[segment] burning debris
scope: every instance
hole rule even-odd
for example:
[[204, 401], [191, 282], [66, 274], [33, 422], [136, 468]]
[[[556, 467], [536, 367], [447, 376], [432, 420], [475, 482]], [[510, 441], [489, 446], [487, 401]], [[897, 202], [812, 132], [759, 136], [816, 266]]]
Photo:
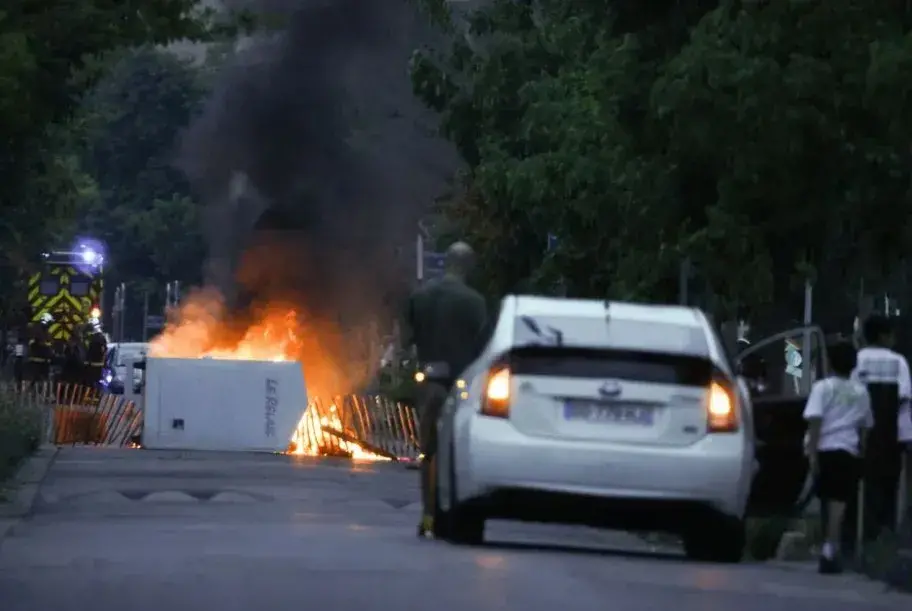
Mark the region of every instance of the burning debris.
[[[209, 254], [205, 274], [209, 287], [190, 295], [170, 317], [163, 332], [151, 342], [150, 356], [301, 362], [309, 397], [341, 397], [364, 389], [380, 364], [383, 321], [392, 320], [395, 304], [406, 283], [401, 252], [407, 252], [417, 219], [454, 172], [456, 157], [450, 146], [428, 132], [425, 111], [412, 95], [406, 68], [411, 53], [427, 34], [425, 24], [407, 0], [237, 0], [245, 6], [287, 15], [284, 31], [254, 39], [224, 71], [202, 115], [189, 127], [182, 143], [179, 163], [205, 206], [205, 232]], [[307, 408], [292, 442], [292, 451], [301, 454], [335, 453], [358, 458], [391, 458], [353, 435], [352, 414], [336, 400], [324, 410], [317, 401]], [[384, 414], [384, 423], [400, 417]]]
[[[150, 342], [149, 356], [163, 358], [204, 358], [279, 362], [288, 361], [301, 362], [310, 396], [335, 396], [351, 392], [350, 371], [332, 356], [338, 353], [338, 346], [333, 341], [339, 338], [338, 331], [307, 320], [290, 307], [277, 305], [262, 309], [254, 319], [243, 325], [237, 320], [232, 321], [218, 293], [210, 288], [191, 294], [180, 309], [172, 313], [163, 332]], [[309, 455], [335, 455], [368, 460], [391, 460], [394, 456], [377, 449], [371, 450], [358, 440], [345, 421], [344, 414], [334, 403], [324, 410], [318, 401], [313, 401], [306, 409], [290, 442], [289, 451], [296, 454]]]

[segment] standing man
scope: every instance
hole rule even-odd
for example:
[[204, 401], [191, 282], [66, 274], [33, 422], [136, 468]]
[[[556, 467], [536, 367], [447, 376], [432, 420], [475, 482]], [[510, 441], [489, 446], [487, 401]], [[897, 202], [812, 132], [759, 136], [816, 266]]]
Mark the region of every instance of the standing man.
[[86, 326], [87, 335], [84, 370], [84, 377], [83, 384], [89, 388], [96, 388], [101, 380], [107, 348], [107, 343], [105, 338], [100, 329], [91, 324]]
[[405, 317], [403, 346], [413, 345], [420, 371], [426, 371], [425, 381], [419, 385], [416, 405], [418, 410], [421, 450], [424, 457], [420, 465], [423, 512], [417, 535], [424, 537], [433, 536], [435, 458], [437, 450], [437, 424], [441, 409], [454, 382], [464, 369], [477, 357], [484, 345], [487, 322], [487, 310], [484, 298], [478, 292], [467, 285], [466, 280], [474, 259], [474, 253], [468, 244], [457, 242], [446, 251], [446, 273], [441, 279], [431, 281], [416, 289], [409, 298]]
[[865, 346], [858, 352], [858, 365], [853, 375], [859, 381], [867, 386], [874, 415], [874, 425], [865, 459], [865, 500], [864, 538], [872, 541], [884, 530], [891, 530], [895, 525], [901, 461], [901, 446], [912, 444], [912, 414], [909, 409], [912, 398], [912, 379], [906, 358], [893, 350], [895, 339], [891, 319], [875, 313], [863, 322], [862, 329]]
[[83, 375], [83, 365], [85, 346], [80, 330], [77, 328], [72, 332], [64, 350], [64, 355], [61, 373], [62, 381], [69, 384], [81, 384]]
[[34, 382], [48, 382], [50, 377], [50, 368], [53, 355], [49, 327], [53, 320], [49, 314], [44, 314], [35, 329], [33, 335], [29, 340], [28, 348], [29, 381]]

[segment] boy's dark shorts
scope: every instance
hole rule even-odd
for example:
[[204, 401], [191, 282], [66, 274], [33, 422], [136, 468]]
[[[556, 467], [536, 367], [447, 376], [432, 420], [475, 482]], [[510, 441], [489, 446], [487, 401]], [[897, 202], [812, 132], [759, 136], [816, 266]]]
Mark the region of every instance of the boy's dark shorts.
[[821, 499], [842, 502], [850, 502], [857, 493], [859, 480], [861, 473], [861, 462], [860, 458], [847, 451], [838, 450], [836, 451], [820, 451], [818, 456], [817, 493]]

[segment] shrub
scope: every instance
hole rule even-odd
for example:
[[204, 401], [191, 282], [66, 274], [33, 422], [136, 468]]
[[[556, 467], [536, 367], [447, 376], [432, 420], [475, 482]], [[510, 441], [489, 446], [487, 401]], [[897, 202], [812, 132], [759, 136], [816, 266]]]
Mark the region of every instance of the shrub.
[[861, 571], [871, 578], [883, 581], [897, 590], [912, 592], [912, 524], [907, 524], [902, 533], [886, 533], [872, 543], [867, 544], [864, 550], [862, 561]]
[[18, 464], [40, 446], [43, 419], [40, 410], [28, 396], [14, 392], [10, 389], [0, 389], [0, 482], [4, 481], [13, 475]]
[[789, 519], [784, 517], [773, 517], [762, 519], [749, 519], [747, 523], [746, 544], [748, 557], [757, 561], [766, 561], [774, 558], [780, 543], [789, 525]]

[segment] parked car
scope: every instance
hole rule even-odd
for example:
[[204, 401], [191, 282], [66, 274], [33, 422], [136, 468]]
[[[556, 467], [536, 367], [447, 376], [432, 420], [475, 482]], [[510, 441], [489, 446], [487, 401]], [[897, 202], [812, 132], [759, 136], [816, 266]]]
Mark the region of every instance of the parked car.
[[[750, 514], [785, 513], [800, 505], [808, 493], [808, 468], [803, 453], [802, 395], [766, 396], [752, 404], [750, 389], [706, 316], [695, 308], [509, 295], [503, 302], [493, 335], [479, 358], [464, 372], [451, 391], [438, 424], [439, 452], [436, 462], [436, 525], [438, 536], [456, 543], [481, 544], [488, 518], [579, 524], [632, 531], [665, 531], [681, 535], [689, 557], [714, 561], [739, 562], [745, 545], [745, 519]], [[739, 358], [770, 348], [781, 353], [784, 338], [794, 336], [821, 343], [820, 330], [808, 326], [751, 345]], [[823, 357], [816, 360], [823, 376], [828, 365]]]
[[115, 343], [109, 345], [106, 358], [103, 383], [111, 394], [123, 394], [126, 382], [130, 378], [135, 392], [139, 392], [143, 377], [143, 371], [136, 369], [132, 370], [132, 375], [128, 375], [125, 362], [129, 359], [139, 360], [145, 358], [148, 351], [148, 343], [135, 342]]

